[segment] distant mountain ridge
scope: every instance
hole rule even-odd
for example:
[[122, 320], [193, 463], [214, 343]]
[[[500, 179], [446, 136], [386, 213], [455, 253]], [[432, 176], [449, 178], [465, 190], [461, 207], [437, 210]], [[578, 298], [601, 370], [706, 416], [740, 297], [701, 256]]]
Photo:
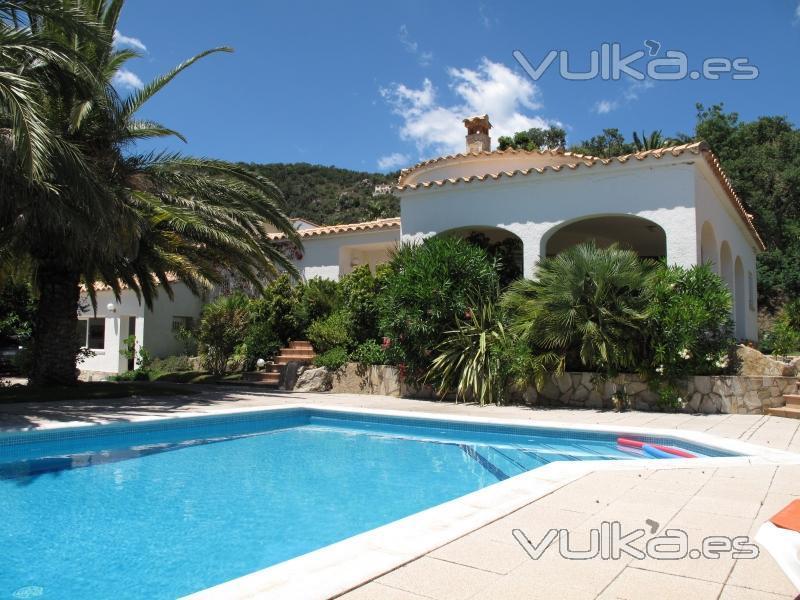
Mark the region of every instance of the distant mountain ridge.
[[320, 225], [329, 225], [365, 221], [399, 216], [399, 200], [394, 196], [385, 194], [373, 196], [374, 186], [395, 183], [399, 174], [395, 172], [386, 174], [354, 171], [332, 166], [315, 165], [307, 163], [274, 163], [266, 164], [244, 163], [243, 166], [273, 182], [284, 193], [287, 213], [291, 217], [301, 218]]

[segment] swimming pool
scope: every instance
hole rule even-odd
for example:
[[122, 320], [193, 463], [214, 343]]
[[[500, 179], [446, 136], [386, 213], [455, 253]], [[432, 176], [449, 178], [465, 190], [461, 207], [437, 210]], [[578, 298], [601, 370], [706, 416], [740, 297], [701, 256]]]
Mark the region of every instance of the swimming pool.
[[[0, 596], [23, 598], [175, 598], [257, 571], [556, 461], [631, 460], [644, 457], [636, 451], [619, 447], [616, 433], [392, 416], [311, 408], [292, 408], [239, 414], [0, 435], [0, 538], [4, 552], [0, 574]], [[701, 456], [732, 456], [730, 452], [667, 437], [640, 437], [643, 441], [677, 446]]]

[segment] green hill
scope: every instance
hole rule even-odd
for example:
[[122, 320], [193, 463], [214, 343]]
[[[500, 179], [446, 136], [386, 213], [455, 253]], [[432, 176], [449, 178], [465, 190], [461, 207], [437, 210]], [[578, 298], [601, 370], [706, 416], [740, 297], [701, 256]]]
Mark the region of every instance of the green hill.
[[399, 200], [391, 195], [372, 196], [376, 185], [393, 183], [397, 181], [398, 172], [385, 174], [353, 171], [331, 166], [314, 165], [306, 163], [247, 164], [243, 165], [276, 184], [285, 195], [286, 206], [289, 216], [302, 218], [323, 225], [357, 222], [399, 216]]

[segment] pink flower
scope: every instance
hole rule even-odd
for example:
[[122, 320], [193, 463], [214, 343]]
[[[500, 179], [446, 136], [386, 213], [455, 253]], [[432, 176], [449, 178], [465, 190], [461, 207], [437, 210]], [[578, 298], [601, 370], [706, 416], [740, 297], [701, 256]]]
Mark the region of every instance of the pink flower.
[[382, 343], [381, 345], [384, 350], [388, 349], [391, 345], [391, 339], [388, 337], [383, 337], [382, 339]]

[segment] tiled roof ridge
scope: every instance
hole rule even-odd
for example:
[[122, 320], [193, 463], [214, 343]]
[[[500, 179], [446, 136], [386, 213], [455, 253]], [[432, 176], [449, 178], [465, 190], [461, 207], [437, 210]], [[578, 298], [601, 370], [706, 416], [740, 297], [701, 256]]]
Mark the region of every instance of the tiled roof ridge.
[[[340, 233], [351, 232], [365, 231], [381, 229], [387, 229], [400, 226], [400, 218], [396, 217], [363, 222], [324, 226], [317, 227], [298, 230], [297, 233], [300, 238]], [[284, 239], [285, 235], [282, 233], [269, 233], [270, 239], [277, 240]]]
[[508, 150], [446, 156], [422, 163], [402, 172], [395, 189], [399, 191], [423, 189], [479, 181], [496, 180], [536, 174], [543, 174], [548, 171], [559, 172], [564, 170], [573, 171], [582, 165], [588, 169], [598, 164], [605, 167], [611, 164], [626, 164], [632, 160], [641, 161], [651, 158], [659, 159], [667, 155], [678, 157], [687, 152], [703, 156], [736, 210], [761, 248], [766, 248], [752, 221], [752, 216], [746, 211], [745, 207], [722, 168], [719, 160], [704, 140], [689, 143], [642, 151], [609, 158], [599, 158], [556, 150], [534, 151], [513, 151], [517, 153], [522, 152], [527, 154], [573, 156], [579, 160], [573, 163], [553, 165], [478, 175], [463, 176], [404, 185], [400, 181], [414, 170], [441, 161], [472, 156], [491, 155], [508, 152]]

